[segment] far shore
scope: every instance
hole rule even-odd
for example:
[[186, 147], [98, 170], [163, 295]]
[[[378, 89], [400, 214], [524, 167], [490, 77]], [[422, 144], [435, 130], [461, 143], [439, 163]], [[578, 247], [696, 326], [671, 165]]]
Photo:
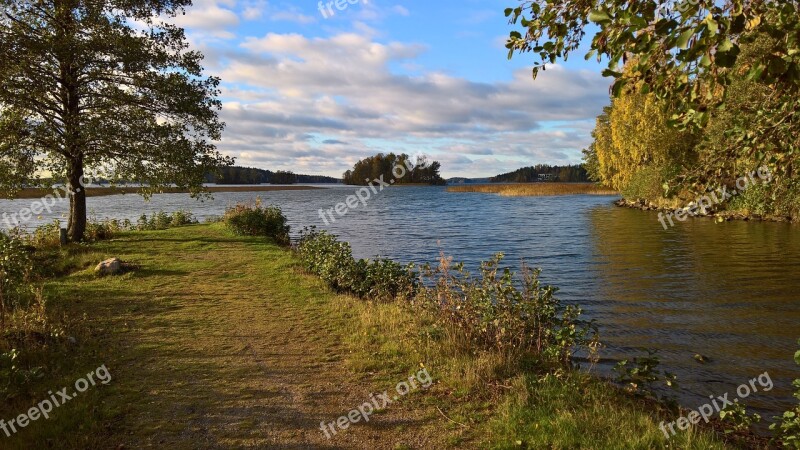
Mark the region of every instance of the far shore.
[[447, 192], [458, 192], [462, 193], [466, 192], [489, 193], [498, 194], [504, 196], [546, 196], [569, 195], [619, 195], [618, 191], [591, 183], [569, 183], [540, 182], [536, 183], [494, 184], [463, 185], [447, 187]]
[[[295, 186], [275, 186], [253, 185], [251, 186], [210, 186], [205, 188], [206, 191], [211, 193], [226, 192], [258, 192], [281, 191], [292, 191], [326, 189], [322, 187], [308, 186], [299, 185]], [[137, 187], [89, 187], [87, 190], [87, 197], [95, 197], [130, 194], [140, 194], [141, 188]], [[14, 198], [17, 199], [30, 199], [43, 198], [55, 192], [51, 189], [36, 188], [34, 189], [25, 189], [17, 193]], [[189, 190], [174, 188], [164, 188], [155, 195], [162, 194], [189, 193]], [[9, 199], [5, 196], [0, 196], [0, 199]]]

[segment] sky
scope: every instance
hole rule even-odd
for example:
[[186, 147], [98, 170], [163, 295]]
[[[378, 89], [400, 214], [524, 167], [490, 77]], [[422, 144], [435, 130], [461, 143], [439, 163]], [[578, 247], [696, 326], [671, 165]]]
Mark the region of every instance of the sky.
[[237, 165], [338, 177], [362, 158], [381, 152], [423, 154], [442, 163], [442, 176], [485, 177], [531, 165], [580, 163], [582, 149], [589, 145], [595, 118], [608, 102], [608, 80], [600, 76], [601, 68], [597, 62], [583, 60], [584, 51], [532, 78], [533, 55], [517, 55], [509, 62], [504, 44], [511, 29], [503, 9], [519, 5], [518, 0], [348, 0], [339, 0], [344, 9], [324, 1], [195, 0], [193, 7], [171, 21], [185, 28], [192, 48], [203, 52], [205, 73], [221, 78], [223, 108], [220, 114], [227, 126], [218, 148], [227, 155], [235, 157]]

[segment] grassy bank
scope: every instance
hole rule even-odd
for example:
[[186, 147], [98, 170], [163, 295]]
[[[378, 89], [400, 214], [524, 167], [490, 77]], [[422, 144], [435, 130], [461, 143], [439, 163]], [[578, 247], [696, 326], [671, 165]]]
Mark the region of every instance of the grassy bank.
[[[123, 233], [108, 241], [61, 250], [53, 274], [69, 273], [46, 281], [43, 295], [48, 301], [37, 317], [17, 317], [0, 342], [0, 354], [15, 346], [22, 352], [17, 365], [26, 370], [41, 366], [41, 373], [20, 384], [0, 407], [0, 418], [9, 419], [104, 363], [113, 381], [92, 388], [55, 411], [49, 420], [37, 420], [9, 439], [0, 434], [2, 448], [60, 447], [67, 448], [135, 448], [149, 446], [165, 448], [265, 447], [418, 448], [728, 448], [712, 434], [698, 430], [682, 433], [671, 443], [665, 439], [657, 424], [676, 417], [580, 372], [541, 373], [534, 367], [524, 373], [508, 374], [501, 356], [488, 351], [475, 358], [465, 358], [456, 350], [458, 337], [436, 328], [434, 315], [412, 310], [403, 302], [371, 302], [333, 293], [317, 277], [305, 274], [294, 253], [262, 238], [233, 236], [221, 223], [155, 231]], [[369, 399], [370, 393], [389, 390], [424, 366], [435, 382], [429, 389], [414, 392], [328, 441], [320, 430], [320, 421], [331, 422]], [[91, 270], [95, 262], [114, 255], [134, 264], [137, 269], [118, 277], [97, 278]]]
[[[324, 188], [309, 186], [275, 186], [253, 185], [251, 186], [215, 186], [207, 187], [206, 190], [211, 193], [220, 192], [263, 192], [289, 190], [307, 190], [324, 189]], [[133, 187], [91, 187], [87, 189], [87, 197], [95, 197], [130, 194], [139, 194], [141, 189]], [[30, 199], [42, 198], [55, 192], [49, 189], [24, 189], [13, 198]], [[188, 193], [188, 191], [175, 188], [166, 188], [159, 193]], [[0, 196], [0, 198], [7, 199], [7, 197]], [[64, 192], [58, 192], [63, 196]]]
[[452, 186], [447, 189], [448, 192], [467, 192], [490, 193], [506, 196], [545, 196], [568, 195], [619, 195], [616, 191], [591, 183], [522, 183], [520, 184], [495, 184]]

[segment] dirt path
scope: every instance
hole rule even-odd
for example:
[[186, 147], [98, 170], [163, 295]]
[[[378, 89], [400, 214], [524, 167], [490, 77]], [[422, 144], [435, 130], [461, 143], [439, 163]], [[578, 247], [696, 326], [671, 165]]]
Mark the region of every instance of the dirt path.
[[108, 339], [114, 348], [108, 367], [114, 377], [103, 403], [113, 421], [107, 434], [97, 444], [105, 448], [265, 448], [288, 449], [313, 448], [442, 448], [442, 419], [433, 407], [422, 407], [419, 401], [401, 401], [328, 439], [320, 428], [321, 422], [331, 422], [367, 401], [371, 393], [394, 389], [396, 383], [387, 384], [347, 369], [346, 360], [349, 350], [341, 341], [348, 327], [343, 317], [330, 317], [330, 302], [336, 299], [317, 280], [299, 273], [289, 253], [256, 242], [229, 238], [218, 228], [201, 226], [156, 233], [141, 233], [110, 244], [109, 252], [140, 265], [140, 271], [119, 278], [93, 279], [89, 277], [74, 288], [97, 295], [83, 303], [87, 311], [113, 319]]

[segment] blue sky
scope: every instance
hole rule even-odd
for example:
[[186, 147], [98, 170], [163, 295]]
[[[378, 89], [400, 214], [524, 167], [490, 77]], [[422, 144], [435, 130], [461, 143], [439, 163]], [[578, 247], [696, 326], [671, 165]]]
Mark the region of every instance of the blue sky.
[[323, 1], [324, 15], [318, 1], [196, 0], [195, 5], [173, 21], [186, 28], [192, 47], [205, 53], [207, 73], [222, 77], [223, 119], [228, 125], [219, 149], [236, 158], [239, 165], [338, 176], [359, 159], [376, 153], [393, 151], [428, 155], [442, 162], [444, 176], [487, 176], [538, 163], [564, 164], [580, 162], [580, 150], [589, 144], [594, 118], [608, 101], [608, 81], [600, 76], [600, 64], [584, 60], [582, 51], [533, 80], [530, 75], [534, 56], [518, 55], [509, 62], [503, 42], [512, 29], [502, 11], [516, 2], [491, 0], [427, 1], [342, 0], [344, 11]]

